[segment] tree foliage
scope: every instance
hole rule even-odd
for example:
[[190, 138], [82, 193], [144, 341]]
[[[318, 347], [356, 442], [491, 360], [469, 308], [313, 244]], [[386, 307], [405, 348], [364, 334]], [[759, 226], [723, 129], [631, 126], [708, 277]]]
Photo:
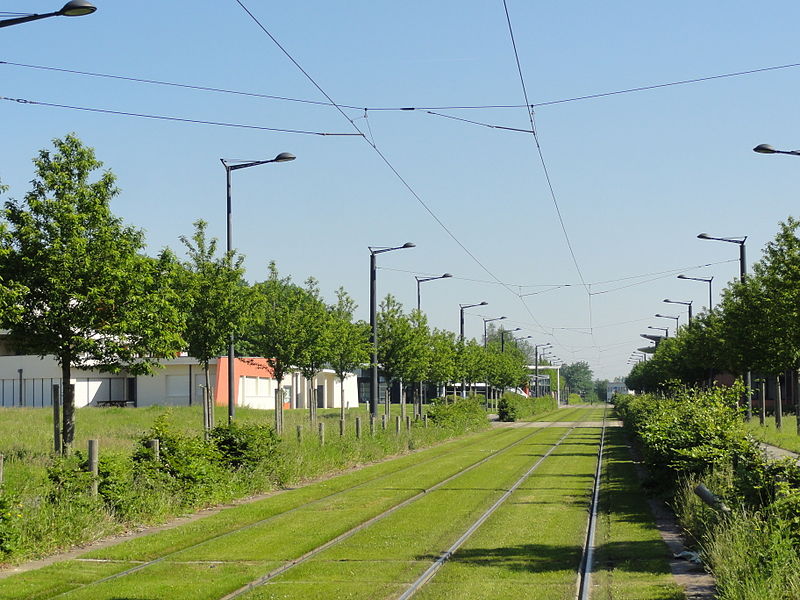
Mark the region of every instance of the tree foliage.
[[116, 372], [123, 369], [134, 374], [151, 372], [160, 357], [174, 356], [183, 346], [181, 315], [177, 308], [171, 260], [166, 254], [156, 260], [143, 255], [144, 241], [142, 232], [126, 225], [111, 212], [110, 202], [119, 193], [112, 173], [107, 171], [92, 179], [102, 165], [91, 148], [84, 146], [74, 134], [53, 141], [55, 151], [41, 150], [34, 162], [36, 174], [30, 190], [21, 201], [10, 200], [5, 203], [4, 216], [9, 225], [8, 235], [3, 239], [2, 281], [14, 281], [22, 292], [16, 296], [16, 315], [3, 314], [4, 324], [18, 348], [40, 356], [53, 355], [62, 368], [63, 402], [63, 423], [62, 442], [67, 452], [74, 440], [74, 399], [70, 385], [71, 368], [87, 368]]

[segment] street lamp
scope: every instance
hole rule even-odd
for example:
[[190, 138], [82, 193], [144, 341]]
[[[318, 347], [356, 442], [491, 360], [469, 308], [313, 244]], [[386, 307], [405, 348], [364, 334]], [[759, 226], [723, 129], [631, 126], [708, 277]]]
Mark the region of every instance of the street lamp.
[[422, 282], [426, 282], [441, 279], [447, 278], [451, 278], [453, 274], [445, 273], [440, 276], [426, 277], [421, 277], [414, 275], [417, 283], [417, 311], [421, 310], [421, 306], [420, 285]]
[[[696, 236], [700, 239], [720, 241], [738, 244], [739, 248], [740, 276], [740, 280], [743, 284], [746, 280], [746, 258], [745, 243], [748, 236], [726, 237], [712, 237], [705, 233], [701, 233]], [[751, 373], [749, 369], [745, 374], [745, 385], [747, 389], [747, 419], [750, 420], [752, 416], [752, 398]], [[781, 153], [771, 148], [770, 146], [762, 144], [754, 149], [760, 153]], [[782, 152], [792, 154], [793, 152]]]
[[688, 323], [691, 324], [692, 316], [692, 301], [676, 301], [668, 299], [664, 299], [663, 302], [667, 303], [684, 305], [688, 307]]
[[505, 335], [509, 333], [511, 333], [515, 331], [519, 331], [522, 329], [519, 327], [516, 328], [511, 330], [502, 330], [500, 331], [501, 339], [501, 352], [504, 353], [505, 343]]
[[464, 342], [464, 311], [467, 309], [479, 306], [484, 306], [489, 303], [485, 301], [481, 301], [483, 302], [472, 304], [459, 304], [460, 308], [460, 341]]
[[500, 316], [502, 317], [495, 318], [483, 319], [484, 327], [484, 347], [488, 346], [487, 345], [488, 340], [487, 333], [487, 323], [490, 322], [499, 320], [503, 320], [507, 318], [506, 316]]
[[666, 338], [668, 338], [668, 328], [657, 327], [653, 326], [648, 326], [649, 329], [658, 330], [663, 331], [665, 335], [663, 336]]
[[0, 21], [0, 28], [24, 23], [55, 16], [65, 16], [70, 17], [87, 15], [96, 11], [96, 7], [84, 0], [71, 0], [64, 5], [60, 10], [54, 12], [42, 14], [32, 14], [24, 16], [7, 19]]
[[[227, 226], [226, 237], [226, 248], [228, 253], [232, 253], [233, 247], [232, 216], [232, 193], [231, 175], [232, 171], [265, 164], [292, 161], [296, 158], [292, 153], [282, 152], [272, 159], [257, 161], [247, 161], [235, 159], [220, 159], [226, 171]], [[233, 421], [235, 414], [235, 400], [234, 395], [235, 391], [234, 380], [235, 375], [234, 364], [234, 335], [232, 331], [229, 338], [228, 357], [228, 424]]]
[[376, 276], [377, 269], [376, 262], [376, 254], [415, 247], [415, 243], [407, 242], [401, 246], [395, 247], [368, 247], [370, 254], [370, 317], [372, 349], [370, 369], [370, 394], [369, 399], [371, 416], [376, 416], [377, 412], [378, 380], [378, 361], [377, 357], [378, 349], [377, 324], [377, 299]]
[[665, 318], [674, 319], [676, 323], [676, 336], [677, 334], [678, 327], [679, 315], [675, 316], [659, 314], [655, 314], [655, 317], [661, 318]]
[[551, 347], [551, 343], [546, 343], [542, 344], [534, 344], [535, 362], [535, 397], [540, 397], [539, 372], [539, 348], [545, 349], [546, 348]]
[[709, 312], [713, 307], [712, 290], [712, 286], [713, 276], [708, 278], [700, 277], [691, 277], [681, 274], [677, 276], [678, 279], [698, 281], [707, 283], [709, 288]]
[[754, 153], [755, 152], [763, 154], [782, 154], [793, 155], [797, 156], [800, 155], [800, 150], [792, 150], [790, 151], [778, 150], [774, 148], [768, 144], [760, 144], [753, 149]]

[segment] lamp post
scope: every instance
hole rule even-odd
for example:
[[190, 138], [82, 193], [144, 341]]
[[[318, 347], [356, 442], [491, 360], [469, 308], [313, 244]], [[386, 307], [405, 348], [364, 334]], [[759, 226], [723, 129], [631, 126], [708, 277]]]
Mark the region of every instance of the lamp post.
[[693, 315], [692, 312], [692, 301], [676, 301], [668, 299], [664, 299], [663, 302], [667, 303], [684, 305], [688, 307], [688, 323], [690, 326]]
[[445, 273], [440, 276], [427, 277], [423, 277], [415, 276], [417, 287], [417, 310], [421, 310], [421, 305], [420, 284], [424, 282], [447, 278], [451, 278], [453, 274]]
[[[481, 301], [483, 302], [472, 304], [459, 304], [460, 310], [460, 341], [463, 345], [465, 335], [464, 332], [464, 311], [467, 309], [479, 306], [484, 306], [489, 303], [485, 301]], [[462, 379], [462, 397], [466, 399], [466, 381]]]
[[518, 327], [517, 328], [510, 330], [502, 330], [500, 331], [501, 341], [501, 353], [504, 353], [505, 349], [505, 335], [512, 332], [522, 330], [520, 329], [522, 328]]
[[764, 154], [782, 154], [800, 156], [800, 150], [794, 150], [788, 151], [782, 150], [778, 150], [774, 148], [768, 144], [760, 144], [752, 149], [754, 152]]
[[460, 304], [460, 341], [463, 342], [464, 340], [464, 311], [467, 309], [479, 306], [484, 306], [489, 303], [485, 301], [481, 301], [483, 302], [472, 304]]
[[490, 322], [499, 320], [503, 320], [507, 318], [506, 316], [500, 316], [502, 317], [495, 318], [483, 319], [484, 329], [484, 347], [486, 347], [488, 342], [487, 329], [487, 323]]
[[377, 357], [378, 349], [377, 322], [377, 298], [376, 275], [377, 270], [376, 261], [376, 256], [382, 253], [397, 250], [411, 248], [415, 247], [415, 243], [407, 242], [401, 246], [395, 247], [369, 247], [370, 255], [370, 316], [372, 351], [370, 369], [370, 394], [369, 399], [371, 416], [376, 416], [377, 412], [378, 380], [378, 361]]
[[679, 319], [679, 315], [677, 316], [666, 315], [660, 314], [655, 314], [655, 317], [662, 318], [674, 319], [676, 323], [676, 336], [677, 334], [678, 325]]
[[668, 328], [657, 327], [653, 326], [648, 326], [649, 329], [658, 330], [663, 331], [665, 335], [663, 336], [666, 338], [668, 338]]
[[[724, 237], [715, 237], [711, 236], [706, 233], [701, 233], [696, 236], [700, 239], [719, 241], [738, 244], [739, 246], [740, 280], [743, 284], [746, 280], [746, 271], [747, 269], [745, 244], [748, 236]], [[747, 420], [749, 421], [752, 417], [752, 397], [751, 372], [749, 369], [745, 374], [745, 385], [747, 389]], [[753, 149], [760, 153], [783, 153], [792, 154], [798, 151], [785, 152], [775, 150], [767, 145], [763, 144]]]
[[71, 0], [64, 5], [60, 10], [48, 13], [40, 14], [33, 14], [7, 19], [0, 21], [0, 28], [21, 24], [32, 21], [57, 16], [64, 16], [71, 17], [88, 15], [96, 11], [96, 7], [84, 0]]
[[542, 344], [534, 344], [535, 362], [535, 397], [540, 397], [539, 372], [539, 348], [546, 348], [551, 347], [551, 343], [546, 343]]
[[710, 312], [713, 307], [712, 290], [712, 286], [713, 276], [708, 278], [700, 277], [692, 277], [681, 274], [677, 276], [678, 279], [689, 280], [704, 282], [708, 284], [709, 292], [709, 302], [708, 306]]
[[[227, 226], [226, 235], [226, 248], [229, 255], [233, 250], [232, 213], [232, 190], [231, 175], [233, 171], [266, 164], [292, 161], [296, 158], [292, 153], [282, 152], [272, 159], [256, 161], [247, 161], [235, 159], [220, 159], [226, 171]], [[235, 416], [235, 400], [234, 395], [235, 391], [234, 380], [235, 375], [234, 364], [234, 334], [232, 331], [229, 338], [228, 357], [228, 424], [232, 422]]]

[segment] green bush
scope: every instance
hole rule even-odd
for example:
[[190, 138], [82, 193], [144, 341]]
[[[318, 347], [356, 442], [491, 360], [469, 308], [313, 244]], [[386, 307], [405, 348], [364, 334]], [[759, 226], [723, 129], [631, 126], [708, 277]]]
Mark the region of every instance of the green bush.
[[498, 403], [498, 410], [499, 420], [505, 422], [511, 422], [532, 417], [541, 414], [548, 412], [557, 408], [556, 400], [550, 396], [535, 398], [528, 397], [511, 392], [505, 392]]
[[270, 426], [258, 424], [238, 424], [234, 422], [228, 425], [218, 426], [211, 430], [210, 437], [219, 452], [223, 464], [227, 467], [234, 469], [262, 467], [274, 464], [278, 451], [280, 440]]
[[467, 398], [455, 397], [448, 397], [437, 399], [428, 407], [427, 412], [430, 421], [437, 426], [453, 431], [463, 432], [474, 431], [487, 426], [486, 412], [483, 407], [483, 396], [472, 396]]
[[22, 514], [22, 505], [14, 498], [6, 493], [0, 493], [0, 558], [13, 552], [17, 549], [20, 537], [19, 524]]

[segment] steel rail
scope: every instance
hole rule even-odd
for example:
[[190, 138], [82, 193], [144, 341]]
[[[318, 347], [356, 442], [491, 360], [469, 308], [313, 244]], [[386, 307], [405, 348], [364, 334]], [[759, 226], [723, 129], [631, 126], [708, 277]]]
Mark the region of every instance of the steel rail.
[[[84, 584], [78, 588], [74, 588], [56, 595], [51, 598], [58, 598], [73, 592], [77, 589], [82, 589], [133, 574], [144, 569], [162, 562], [182, 552], [196, 548], [212, 541], [217, 541], [265, 524], [280, 517], [345, 494], [416, 467], [422, 466], [458, 452], [458, 448], [399, 469], [335, 492], [323, 496], [234, 529], [223, 532], [148, 561], [144, 561], [126, 570]], [[499, 454], [529, 438], [529, 435], [512, 443], [468, 466], [455, 474], [458, 475]], [[80, 561], [85, 559], [76, 558]]]
[[444, 552], [440, 556], [419, 578], [410, 585], [397, 600], [408, 600], [426, 583], [432, 578], [444, 564], [473, 533], [507, 500], [509, 496], [525, 482], [530, 475], [567, 437], [573, 431], [578, 427], [577, 422], [543, 455], [487, 510]]
[[305, 562], [324, 551], [346, 540], [366, 528], [380, 521], [401, 509], [424, 497], [431, 492], [440, 488], [477, 467], [501, 455], [515, 446], [524, 442], [552, 425], [548, 425], [539, 429], [496, 452], [467, 467], [385, 511], [375, 516], [317, 547], [297, 558], [289, 561], [261, 577], [220, 598], [220, 600], [231, 600], [267, 583], [276, 577]]
[[595, 544], [595, 536], [601, 479], [605, 437], [607, 406], [603, 416], [603, 424], [595, 474], [586, 536], [582, 554], [578, 576], [577, 595], [577, 600], [589, 600], [591, 589], [591, 576], [593, 567]]

